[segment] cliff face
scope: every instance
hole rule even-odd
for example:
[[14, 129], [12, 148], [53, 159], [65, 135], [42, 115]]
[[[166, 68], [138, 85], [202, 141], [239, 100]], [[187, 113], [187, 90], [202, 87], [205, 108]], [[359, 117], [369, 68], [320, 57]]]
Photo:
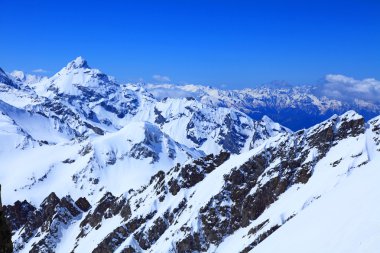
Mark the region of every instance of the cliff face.
[[0, 253], [4, 253], [13, 252], [12, 237], [11, 231], [7, 223], [6, 222], [4, 215], [3, 210], [1, 199], [1, 184], [0, 186]]
[[[88, 201], [86, 197], [64, 196], [52, 192], [37, 207], [27, 201], [17, 201], [12, 205], [3, 206], [3, 211], [14, 234], [14, 252], [91, 252], [95, 253], [112, 252], [245, 252], [310, 252], [310, 247], [319, 242], [318, 250], [312, 252], [334, 252], [347, 253], [346, 243], [352, 241], [351, 253], [363, 252], [363, 241], [367, 240], [365, 231], [378, 231], [378, 226], [372, 222], [380, 211], [380, 206], [376, 202], [380, 197], [380, 191], [373, 191], [378, 185], [380, 157], [380, 116], [365, 123], [363, 118], [352, 110], [340, 116], [335, 116], [311, 128], [292, 133], [286, 132], [273, 137], [254, 149], [238, 155], [222, 152], [218, 155], [210, 154], [184, 164], [179, 163], [166, 172], [158, 171], [145, 185], [117, 196], [108, 191], [99, 201]], [[345, 243], [342, 249], [325, 249], [332, 236], [342, 236], [336, 241]], [[366, 208], [362, 213], [351, 207], [353, 203], [360, 203], [365, 200]], [[356, 221], [356, 217], [366, 217], [368, 222], [347, 223], [347, 220]], [[342, 226], [355, 227], [350, 233], [340, 233]], [[305, 228], [315, 235], [311, 238], [304, 232]], [[278, 249], [284, 244], [288, 245], [287, 251]], [[376, 244], [371, 252], [379, 252]], [[148, 138], [150, 144], [154, 142], [154, 137]], [[323, 243], [312, 239], [318, 236]], [[293, 237], [291, 233], [298, 233], [299, 237]], [[369, 191], [374, 194], [367, 198]], [[276, 242], [269, 245], [268, 240]]]

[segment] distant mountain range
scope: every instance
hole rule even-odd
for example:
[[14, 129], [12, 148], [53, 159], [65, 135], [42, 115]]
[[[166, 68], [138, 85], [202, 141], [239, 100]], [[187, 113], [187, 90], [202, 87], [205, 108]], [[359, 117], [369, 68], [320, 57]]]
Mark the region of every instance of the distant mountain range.
[[333, 98], [322, 95], [318, 86], [299, 86], [283, 85], [279, 84], [279, 88], [274, 84], [251, 89], [233, 90], [223, 90], [210, 87], [195, 85], [186, 85], [180, 86], [168, 84], [157, 85], [156, 83], [146, 85], [148, 91], [158, 98], [173, 97], [193, 97], [204, 103], [224, 107], [231, 107], [243, 112], [254, 119], [260, 119], [265, 115], [285, 126], [293, 130], [297, 130], [310, 127], [315, 124], [327, 119], [335, 114], [341, 114], [349, 110], [355, 110], [367, 119], [374, 117], [380, 113], [380, 102], [365, 101], [353, 97], [350, 101]]
[[[117, 94], [121, 90], [133, 90], [139, 95], [152, 96], [157, 100], [162, 100], [166, 98], [193, 98], [201, 103], [219, 107], [233, 108], [246, 114], [256, 120], [260, 120], [263, 116], [267, 116], [273, 120], [293, 130], [307, 128], [336, 114], [341, 114], [349, 110], [355, 110], [367, 119], [374, 117], [380, 113], [380, 102], [353, 96], [350, 100], [337, 98], [332, 94], [337, 91], [331, 91], [331, 97], [328, 91], [321, 92], [321, 85], [307, 86], [293, 86], [280, 81], [254, 88], [249, 88], [238, 90], [217, 89], [209, 86], [195, 85], [153, 84], [138, 83], [132, 84], [119, 84], [112, 78], [95, 69], [90, 68], [83, 58], [79, 57], [51, 78], [27, 74], [20, 71], [13, 71], [7, 76], [14, 80], [33, 89], [38, 95], [48, 97], [57, 96], [74, 97], [87, 96], [93, 100], [101, 97], [108, 96], [113, 93]], [[114, 96], [112, 102], [121, 102], [122, 98]], [[338, 75], [329, 75], [335, 78], [346, 79], [350, 78]], [[92, 92], [98, 88], [102, 89], [91, 95], [85, 92]], [[123, 112], [119, 111], [118, 118], [123, 118]], [[73, 73], [74, 68], [78, 72]], [[122, 108], [126, 110], [131, 108]], [[88, 107], [87, 111], [91, 111]]]
[[380, 175], [380, 105], [374, 102], [357, 99], [351, 101], [329, 98], [311, 86], [279, 88], [272, 87], [238, 90], [222, 90], [198, 85], [146, 84], [120, 84], [113, 78], [90, 66], [83, 58], [79, 57], [51, 77], [39, 77], [16, 71], [9, 74], [0, 69], [0, 179], [4, 205], [3, 212], [13, 232], [14, 252], [279, 252], [374, 252], [378, 247], [378, 224], [374, 221], [379, 214], [377, 179]]

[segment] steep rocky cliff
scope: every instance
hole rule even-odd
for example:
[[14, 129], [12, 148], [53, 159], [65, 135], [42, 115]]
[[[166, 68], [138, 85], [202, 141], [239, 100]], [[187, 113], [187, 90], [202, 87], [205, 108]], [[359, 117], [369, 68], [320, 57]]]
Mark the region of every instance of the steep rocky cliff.
[[[380, 116], [368, 121], [353, 110], [327, 118], [334, 108], [339, 112], [348, 106], [326, 99], [320, 99], [301, 89], [282, 90], [270, 89], [223, 91], [190, 85], [179, 88], [169, 86], [165, 89], [166, 98], [154, 95], [159, 87], [137, 84], [120, 84], [99, 70], [91, 68], [83, 58], [78, 58], [50, 78], [26, 78], [20, 73], [11, 76], [0, 69], [0, 181], [3, 186], [3, 205], [1, 208], [1, 245], [4, 252], [11, 250], [10, 231], [15, 252], [219, 252], [331, 252], [338, 253], [377, 252], [380, 247], [378, 215], [380, 211], [378, 183], [380, 176]], [[290, 119], [299, 126], [308, 125], [304, 121], [313, 116], [313, 110], [327, 119], [311, 127], [294, 132], [262, 115], [267, 112]], [[186, 89], [188, 96], [170, 96], [169, 90]], [[261, 115], [256, 121], [254, 115]]]
[[[70, 196], [59, 197], [52, 192], [38, 208], [26, 202], [6, 206], [5, 211], [16, 235], [14, 244], [17, 251], [22, 252], [209, 252], [254, 252], [260, 245], [294, 220], [311, 210], [343, 185], [349, 180], [358, 180], [359, 184], [367, 184], [356, 173], [371, 173], [374, 177], [378, 175], [379, 153], [379, 122], [377, 118], [365, 123], [364, 118], [351, 110], [340, 116], [335, 116], [311, 128], [293, 133], [285, 132], [269, 139], [261, 145], [247, 152], [238, 155], [222, 152], [218, 155], [211, 154], [186, 164], [178, 164], [166, 172], [160, 171], [154, 175], [146, 185], [117, 196], [108, 192], [92, 206], [84, 197], [74, 202]], [[339, 200], [349, 199], [352, 192], [343, 192]], [[365, 202], [372, 207], [372, 213], [376, 212], [377, 205]], [[362, 188], [354, 190], [359, 194]], [[322, 206], [323, 210], [332, 206]], [[331, 225], [333, 229], [335, 220]]]

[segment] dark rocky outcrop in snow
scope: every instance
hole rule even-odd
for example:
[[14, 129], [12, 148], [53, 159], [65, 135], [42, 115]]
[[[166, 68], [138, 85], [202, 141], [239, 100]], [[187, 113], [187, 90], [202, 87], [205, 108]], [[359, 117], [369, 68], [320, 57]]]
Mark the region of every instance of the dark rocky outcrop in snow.
[[[300, 193], [317, 179], [322, 167], [343, 176], [349, 175], [352, 169], [376, 162], [380, 145], [380, 116], [366, 123], [363, 117], [352, 111], [331, 118], [310, 128], [293, 132], [270, 119], [267, 115], [297, 130], [347, 108], [361, 108], [365, 111], [379, 114], [380, 104], [356, 100], [351, 104], [316, 96], [310, 88], [263, 88], [228, 91], [193, 85], [176, 87], [166, 84], [159, 88], [167, 98], [160, 97], [152, 84], [120, 84], [113, 78], [90, 66], [80, 56], [50, 78], [26, 77], [21, 71], [9, 75], [0, 68], [0, 144], [0, 153], [3, 162], [2, 178], [7, 181], [6, 206], [0, 207], [1, 243], [9, 237], [9, 227], [13, 235], [13, 247], [16, 252], [54, 252], [65, 242], [65, 249], [75, 252], [158, 252], [179, 252], [214, 251], [236, 236], [246, 243], [239, 248], [245, 252], [250, 251], [298, 213], [297, 206], [285, 214], [267, 215], [281, 201], [294, 191]], [[300, 208], [320, 197], [321, 192], [314, 192], [298, 202]], [[165, 93], [173, 89], [179, 91], [180, 97]], [[347, 142], [353, 147], [345, 148]], [[52, 189], [62, 195], [57, 196]]]
[[1, 199], [1, 184], [0, 187], [0, 253], [9, 253], [13, 252], [12, 237], [11, 230], [5, 217]]
[[[313, 173], [315, 165], [339, 142], [348, 138], [356, 138], [365, 132], [366, 126], [364, 119], [352, 110], [340, 116], [336, 116], [311, 128], [293, 133], [283, 132], [255, 150], [251, 155], [235, 166], [229, 163], [233, 157], [227, 152], [222, 152], [218, 155], [208, 155], [183, 165], [178, 164], [167, 172], [158, 171], [150, 180], [148, 184], [136, 190], [132, 190], [118, 197], [108, 192], [92, 207], [85, 198], [79, 198], [75, 203], [69, 195], [60, 199], [52, 192], [37, 209], [27, 202], [17, 202], [13, 205], [4, 208], [14, 233], [21, 227], [20, 235], [15, 244], [15, 249], [20, 249], [33, 237], [39, 240], [33, 244], [31, 252], [53, 252], [60, 239], [61, 232], [75, 222], [79, 229], [72, 250], [77, 251], [89, 235], [105, 228], [108, 232], [93, 248], [93, 252], [113, 252], [117, 250], [124, 252], [155, 252], [165, 240], [170, 242], [169, 249], [175, 252], [203, 252], [222, 243], [224, 239], [240, 229], [246, 228], [259, 219], [268, 208], [280, 198], [292, 185], [307, 184]], [[248, 234], [252, 239], [242, 252], [248, 252], [268, 237], [295, 215], [283, 219], [282, 224], [272, 224], [266, 220], [249, 229]], [[199, 196], [208, 195], [201, 206], [195, 207], [196, 202], [192, 198], [198, 192], [208, 188], [197, 187], [220, 172], [224, 165], [227, 169], [219, 178], [221, 181], [214, 194], [209, 195], [201, 191]], [[369, 122], [375, 135], [380, 132], [379, 119]], [[119, 220], [114, 227], [108, 227], [110, 220]], [[209, 182], [210, 189], [217, 182]]]
[[5, 206], [4, 210], [5, 216], [9, 219], [13, 232], [17, 232], [19, 236], [17, 240], [14, 243], [14, 248], [16, 252], [24, 248], [25, 244], [34, 237], [38, 237], [40, 239], [35, 243], [33, 244], [30, 252], [53, 252], [60, 240], [63, 228], [70, 226], [73, 221], [81, 218], [83, 212], [92, 208], [85, 198], [79, 198], [75, 203], [69, 195], [59, 199], [55, 193], [53, 192], [44, 200], [38, 208], [35, 207], [26, 201], [21, 202], [17, 201], [12, 205]]

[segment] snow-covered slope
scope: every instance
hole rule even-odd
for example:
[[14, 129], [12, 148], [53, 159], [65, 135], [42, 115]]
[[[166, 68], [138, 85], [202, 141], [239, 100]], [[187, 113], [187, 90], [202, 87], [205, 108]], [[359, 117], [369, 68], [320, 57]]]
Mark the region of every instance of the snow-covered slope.
[[191, 98], [182, 98], [178, 99], [166, 99], [155, 103], [154, 107], [150, 107], [135, 116], [137, 118], [155, 123], [166, 133], [174, 139], [179, 142], [198, 149], [202, 150], [207, 153], [218, 153], [222, 150], [226, 150], [233, 153], [239, 153], [250, 149], [258, 145], [266, 139], [274, 135], [285, 132], [289, 130], [275, 123], [266, 117], [259, 121], [252, 120], [245, 114], [233, 109], [213, 106], [203, 104]]
[[10, 118], [0, 110], [0, 143], [3, 145], [0, 145], [0, 154], [7, 151], [12, 153], [16, 149], [23, 149], [37, 145], [37, 142], [21, 128]]
[[69, 140], [75, 137], [85, 136], [97, 132], [101, 131], [87, 122], [76, 113], [58, 100], [51, 100], [45, 97], [40, 96], [27, 84], [4, 73], [2, 81], [0, 79], [0, 109], [22, 127], [30, 135], [34, 138], [41, 141], [51, 143], [56, 143]]
[[[38, 82], [22, 83], [24, 79], [20, 73], [12, 73], [18, 78], [13, 78], [4, 74], [8, 84], [3, 84], [5, 88], [0, 94], [0, 101], [9, 106], [14, 107], [33, 116], [33, 125], [44, 120], [34, 119], [41, 116], [46, 118], [44, 125], [49, 123], [57, 133], [65, 134], [67, 139], [78, 137], [86, 137], [92, 134], [101, 134], [118, 131], [131, 122], [147, 121], [158, 126], [165, 133], [172, 137], [175, 141], [201, 150], [207, 153], [219, 153], [222, 149], [235, 153], [248, 150], [273, 135], [289, 130], [277, 124], [265, 124], [261, 121], [252, 120], [249, 116], [234, 109], [203, 103], [192, 98], [167, 99], [161, 100], [156, 98], [139, 85], [120, 85], [112, 78], [103, 73], [99, 70], [91, 68], [83, 58], [78, 57], [52, 77], [48, 78], [43, 78]], [[58, 143], [52, 137], [50, 142]], [[45, 125], [38, 129], [46, 129]]]
[[340, 116], [336, 116], [309, 129], [293, 133], [286, 132], [270, 138], [252, 150], [236, 155], [225, 153], [203, 157], [184, 165], [178, 164], [167, 172], [160, 171], [154, 175], [146, 185], [138, 189], [125, 192], [118, 197], [108, 192], [91, 208], [84, 198], [74, 202], [70, 196], [50, 194], [38, 208], [26, 203], [5, 207], [6, 212], [10, 218], [19, 208], [31, 217], [31, 221], [13, 220], [15, 246], [17, 250], [34, 252], [48, 250], [59, 252], [167, 252], [271, 252], [275, 250], [283, 250], [295, 252], [362, 252], [378, 252], [377, 214], [380, 207], [376, 200], [379, 196], [376, 179], [379, 175], [380, 151], [380, 117], [365, 123], [362, 117], [352, 110]]
[[92, 204], [107, 190], [117, 194], [142, 185], [155, 173], [160, 170], [167, 171], [177, 163], [184, 163], [211, 153], [216, 154], [223, 150], [234, 153], [250, 150], [272, 136], [290, 131], [267, 118], [257, 122], [237, 110], [207, 105], [193, 99], [177, 99], [157, 100], [142, 88], [135, 85], [120, 85], [99, 70], [90, 68], [84, 58], [78, 57], [51, 78], [41, 78], [39, 82], [27, 82], [24, 73], [14, 72], [11, 76], [1, 71], [0, 98], [2, 144], [0, 155], [2, 163], [0, 170], [0, 178], [4, 185], [5, 203], [11, 203], [24, 197], [35, 204], [41, 202], [45, 196], [39, 193], [54, 191], [61, 195], [71, 194], [73, 197], [86, 196]]
[[68, 107], [82, 118], [90, 122], [94, 125], [106, 131], [114, 131], [122, 128], [130, 117], [136, 114], [138, 109], [144, 107], [144, 102], [149, 103], [150, 100], [149, 95], [123, 87], [116, 83], [113, 78], [108, 76], [97, 69], [90, 68], [86, 61], [82, 58], [78, 57], [57, 73], [52, 77], [33, 84], [31, 86], [39, 96], [45, 97], [53, 101], [58, 101]]
[[[15, 252], [269, 252], [281, 250], [296, 252], [378, 252], [377, 214], [379, 210], [376, 180], [380, 172], [380, 116], [367, 121], [353, 110], [330, 118], [309, 128], [293, 132], [265, 115], [266, 111], [277, 117], [288, 117], [286, 113], [297, 113], [297, 120], [290, 118], [296, 124], [304, 120], [303, 113], [315, 120], [350, 106], [339, 101], [315, 96], [306, 88], [277, 89], [265, 88], [237, 91], [225, 91], [199, 86], [189, 86], [120, 84], [99, 70], [91, 68], [80, 56], [50, 78], [31, 77], [21, 72], [6, 73], [0, 69], [0, 182], [2, 186], [4, 210], [13, 232]], [[169, 95], [164, 99], [163, 92]]]
[[353, 109], [364, 115], [368, 119], [380, 114], [380, 104], [369, 101], [365, 101], [358, 99], [352, 99], [352, 101], [345, 101], [327, 97], [318, 93], [320, 87], [316, 86], [298, 86], [269, 85], [250, 89], [236, 90], [223, 90], [205, 86], [197, 85], [181, 85], [183, 86], [168, 84], [148, 84], [144, 86], [156, 97], [159, 98], [172, 97], [176, 98], [183, 97], [193, 97], [203, 103], [216, 105], [224, 107], [232, 107], [245, 113], [255, 119], [259, 119], [266, 115], [285, 126], [293, 130], [298, 130], [303, 128], [307, 128], [324, 120], [335, 114], [340, 114]]
[[[74, 197], [85, 196], [93, 203], [108, 190], [116, 194], [120, 194], [132, 188], [136, 188], [148, 181], [151, 175], [160, 170], [166, 171], [178, 163], [184, 163], [194, 158], [202, 157], [204, 153], [176, 142], [154, 125], [146, 122], [135, 122], [127, 125], [119, 131], [95, 138], [79, 142], [75, 140], [54, 145], [44, 145], [33, 149], [21, 150], [15, 150], [0, 155], [2, 163], [2, 169], [0, 175], [0, 180], [3, 184], [4, 202], [9, 203], [25, 198], [34, 203], [39, 203], [44, 199], [46, 191], [54, 191], [58, 194], [63, 195], [69, 194]], [[28, 141], [21, 138], [23, 144]]]
[[18, 70], [15, 70], [11, 72], [10, 75], [11, 76], [16, 80], [27, 85], [32, 85], [46, 79], [48, 78], [45, 76], [41, 76], [29, 74], [27, 74], [22, 71]]

